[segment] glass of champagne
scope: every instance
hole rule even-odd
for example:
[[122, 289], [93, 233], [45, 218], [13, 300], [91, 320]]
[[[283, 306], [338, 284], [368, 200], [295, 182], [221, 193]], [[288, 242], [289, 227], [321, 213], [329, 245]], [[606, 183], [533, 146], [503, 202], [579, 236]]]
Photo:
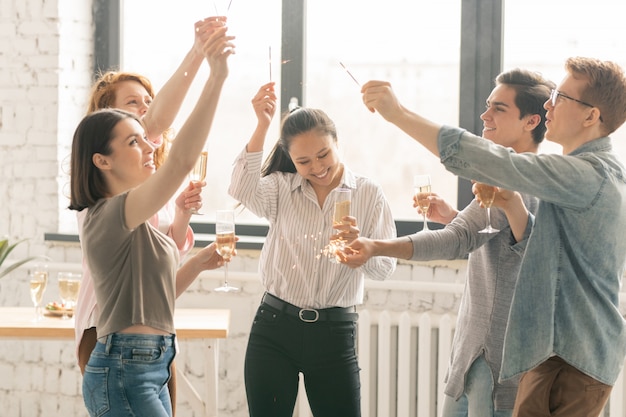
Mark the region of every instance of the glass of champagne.
[[[193, 169], [190, 174], [190, 180], [193, 182], [200, 182], [205, 180], [206, 176], [207, 167], [208, 151], [202, 151]], [[192, 214], [203, 215], [195, 208], [191, 209]]]
[[239, 288], [229, 285], [228, 280], [228, 265], [235, 250], [235, 233], [234, 210], [218, 210], [216, 213], [216, 221], [215, 225], [216, 231], [216, 242], [218, 255], [221, 255], [224, 260], [224, 282], [222, 286], [215, 288], [215, 291], [222, 292], [234, 292], [239, 291]]
[[350, 216], [351, 200], [351, 190], [348, 188], [336, 188], [333, 192], [335, 196], [335, 200], [333, 216], [333, 224], [335, 225], [344, 223], [343, 217]]
[[428, 197], [431, 193], [431, 180], [430, 175], [415, 175], [413, 184], [414, 188], [415, 197], [419, 207], [423, 214], [424, 221], [423, 222], [423, 230], [429, 230], [427, 222], [427, 213], [430, 206], [430, 201]]
[[479, 231], [479, 233], [496, 233], [500, 231], [492, 227], [490, 219], [490, 209], [492, 205], [495, 198], [496, 187], [481, 183], [476, 182], [476, 190], [479, 197], [482, 203], [486, 207], [487, 213], [487, 224], [485, 228]]
[[[351, 204], [351, 189], [347, 188], [335, 188], [332, 193], [334, 202], [333, 219], [333, 225], [345, 224], [344, 217], [346, 216], [350, 216]], [[340, 237], [330, 241], [326, 251], [332, 262], [338, 262], [337, 253], [341, 251], [345, 248], [346, 241]]]
[[58, 272], [58, 279], [59, 293], [63, 304], [62, 319], [70, 319], [69, 311], [73, 311], [75, 307], [77, 300], [81, 282], [81, 275], [76, 273], [66, 272]]
[[35, 319], [32, 321], [40, 321], [43, 317], [41, 304], [48, 280], [48, 273], [47, 266], [38, 264], [31, 270], [29, 278], [30, 290], [31, 299], [35, 308]]

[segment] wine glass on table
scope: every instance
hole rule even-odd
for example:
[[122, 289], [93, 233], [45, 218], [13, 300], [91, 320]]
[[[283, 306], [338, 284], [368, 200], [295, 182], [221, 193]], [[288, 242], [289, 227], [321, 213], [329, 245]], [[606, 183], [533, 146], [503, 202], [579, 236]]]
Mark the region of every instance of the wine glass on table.
[[418, 206], [422, 212], [424, 221], [423, 222], [423, 230], [429, 230], [427, 222], [427, 213], [430, 206], [430, 201], [428, 197], [431, 193], [431, 180], [430, 175], [415, 175], [413, 184], [414, 186], [415, 199], [416, 199]]
[[69, 312], [74, 310], [77, 300], [81, 282], [81, 275], [76, 273], [66, 272], [58, 272], [58, 278], [59, 294], [63, 304], [62, 315], [61, 319], [69, 319], [70, 317]]
[[[190, 180], [195, 183], [204, 181], [206, 177], [207, 167], [208, 151], [202, 151], [193, 169], [190, 174]], [[195, 208], [191, 209], [192, 214], [203, 215]]]
[[48, 280], [48, 270], [46, 265], [36, 264], [29, 274], [30, 293], [35, 309], [35, 319], [32, 321], [40, 321], [43, 317], [41, 304]]
[[224, 282], [222, 286], [215, 288], [215, 291], [222, 292], [234, 292], [239, 291], [239, 288], [232, 286], [228, 283], [228, 265], [235, 250], [235, 235], [234, 210], [218, 210], [216, 213], [216, 221], [215, 225], [216, 231], [216, 249], [218, 253], [224, 260]]
[[496, 233], [500, 231], [492, 226], [490, 218], [490, 209], [495, 199], [496, 187], [482, 183], [476, 182], [475, 184], [477, 193], [482, 203], [486, 207], [487, 213], [487, 224], [485, 228], [479, 231], [479, 233]]

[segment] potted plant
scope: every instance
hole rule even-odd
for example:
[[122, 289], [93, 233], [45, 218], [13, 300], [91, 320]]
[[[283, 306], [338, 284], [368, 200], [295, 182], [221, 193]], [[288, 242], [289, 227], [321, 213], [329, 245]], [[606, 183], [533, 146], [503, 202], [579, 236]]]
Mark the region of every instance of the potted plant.
[[3, 238], [0, 241], [0, 278], [1, 278], [28, 262], [38, 259], [48, 259], [47, 257], [39, 255], [40, 256], [31, 256], [13, 263], [11, 266], [2, 269], [2, 265], [8, 256], [15, 247], [19, 244], [27, 240], [28, 239], [23, 239], [16, 242], [10, 245], [8, 238]]

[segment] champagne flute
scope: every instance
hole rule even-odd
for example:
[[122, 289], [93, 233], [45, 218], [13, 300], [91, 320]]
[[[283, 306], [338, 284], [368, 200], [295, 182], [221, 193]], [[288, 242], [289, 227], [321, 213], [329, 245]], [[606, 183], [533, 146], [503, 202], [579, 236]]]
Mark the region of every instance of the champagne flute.
[[[346, 223], [343, 219], [346, 216], [350, 216], [351, 202], [351, 189], [347, 188], [337, 188], [332, 191], [334, 201], [333, 220], [333, 225], [337, 225]], [[342, 251], [345, 247], [346, 241], [340, 237], [330, 241], [328, 246], [326, 252], [330, 258], [331, 262], [338, 263], [337, 252]]]
[[429, 230], [427, 222], [427, 213], [430, 206], [430, 201], [428, 197], [432, 191], [431, 190], [431, 180], [430, 175], [414, 175], [414, 187], [415, 197], [417, 201], [418, 206], [422, 212], [424, 220], [423, 223], [423, 230]]
[[36, 264], [30, 274], [29, 279], [31, 299], [35, 308], [35, 319], [32, 321], [40, 321], [43, 317], [41, 304], [48, 280], [48, 273], [47, 266]]
[[[195, 183], [204, 181], [206, 177], [208, 155], [208, 151], [202, 151], [193, 169], [190, 174], [190, 180]], [[195, 208], [191, 209], [192, 214], [203, 215]]]
[[496, 233], [501, 231], [497, 229], [492, 227], [490, 217], [490, 209], [492, 205], [495, 198], [496, 187], [492, 186], [482, 183], [476, 182], [476, 190], [482, 203], [486, 207], [487, 213], [487, 224], [485, 228], [479, 231], [479, 233]]
[[69, 272], [58, 272], [58, 278], [59, 292], [62, 302], [63, 302], [62, 319], [70, 319], [68, 312], [74, 310], [77, 300], [81, 282], [81, 275]]
[[222, 286], [215, 288], [215, 291], [222, 292], [234, 292], [239, 291], [239, 288], [229, 285], [228, 280], [228, 265], [235, 250], [235, 235], [234, 210], [218, 210], [216, 213], [216, 221], [215, 225], [216, 229], [216, 242], [218, 254], [222, 256], [224, 260], [224, 282]]

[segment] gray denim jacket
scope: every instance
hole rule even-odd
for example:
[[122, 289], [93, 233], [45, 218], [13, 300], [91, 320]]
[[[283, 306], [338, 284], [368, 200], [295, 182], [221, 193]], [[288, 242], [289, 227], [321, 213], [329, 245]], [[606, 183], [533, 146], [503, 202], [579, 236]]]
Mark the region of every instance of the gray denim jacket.
[[462, 177], [492, 184], [536, 196], [540, 200], [536, 215], [534, 228], [530, 236], [522, 263], [511, 308], [505, 340], [501, 379], [507, 379], [533, 368], [553, 355], [557, 355], [578, 369], [605, 384], [613, 385], [622, 367], [626, 351], [626, 324], [619, 310], [619, 293], [626, 260], [626, 170], [613, 151], [610, 138], [604, 137], [589, 142], [567, 155], [518, 153], [457, 128], [443, 127], [438, 135], [441, 161], [449, 171]]

